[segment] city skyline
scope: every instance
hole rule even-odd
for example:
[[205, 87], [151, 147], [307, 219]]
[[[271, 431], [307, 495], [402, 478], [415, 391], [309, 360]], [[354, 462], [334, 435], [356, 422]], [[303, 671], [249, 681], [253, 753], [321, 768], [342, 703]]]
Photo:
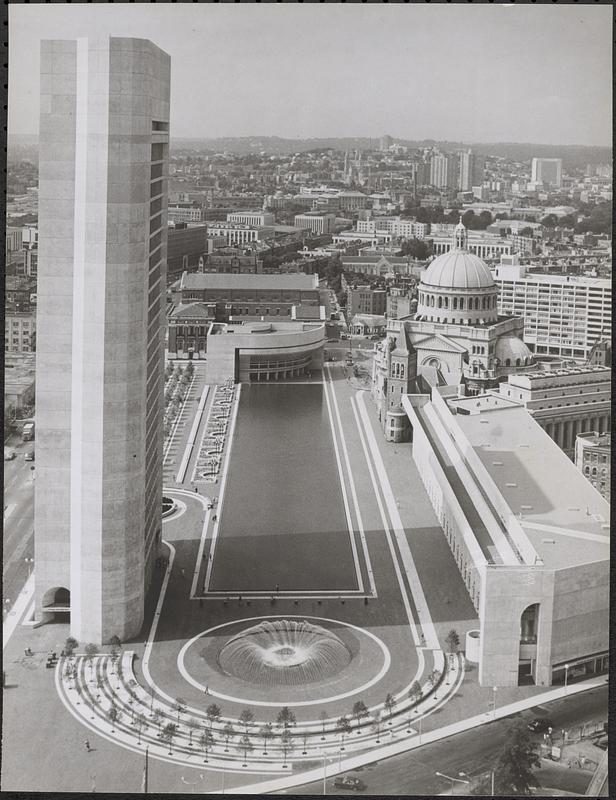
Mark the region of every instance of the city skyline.
[[[409, 140], [433, 139], [472, 142], [531, 142], [535, 144], [609, 146], [611, 139], [611, 51], [609, 9], [593, 7], [441, 7], [363, 7], [361, 16], [345, 8], [243, 7], [241, 19], [228, 7], [134, 6], [9, 7], [9, 133], [34, 134], [38, 126], [38, 67], [40, 38], [72, 35], [117, 34], [148, 37], [158, 41], [173, 59], [171, 98], [171, 138], [205, 138], [274, 135], [289, 138], [306, 138], [390, 135]], [[195, 91], [202, 92], [203, 104], [194, 103]]]

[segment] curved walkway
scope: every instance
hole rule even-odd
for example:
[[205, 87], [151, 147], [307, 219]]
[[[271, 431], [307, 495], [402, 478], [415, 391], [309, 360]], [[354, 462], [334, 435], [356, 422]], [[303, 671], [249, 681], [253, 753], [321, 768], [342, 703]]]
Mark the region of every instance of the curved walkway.
[[[389, 717], [382, 705], [369, 709], [371, 716], [359, 721], [352, 721], [352, 732], [342, 735], [336, 719], [308, 721], [292, 728], [292, 745], [288, 748], [284, 745], [280, 730], [275, 728], [265, 742], [259, 732], [263, 724], [257, 718], [244, 728], [236, 719], [222, 716], [211, 720], [202, 709], [179, 705], [175, 700], [138, 684], [133, 669], [133, 652], [128, 650], [118, 660], [107, 654], [90, 658], [82, 655], [61, 659], [56, 668], [56, 687], [65, 706], [85, 726], [121, 746], [139, 752], [147, 747], [152, 757], [189, 766], [208, 764], [208, 768], [222, 768], [267, 775], [285, 770], [285, 749], [288, 758], [292, 756], [294, 769], [310, 768], [315, 759], [326, 757], [339, 759], [377, 748], [385, 741], [392, 741], [395, 737], [409, 739], [421, 735], [421, 719], [442, 706], [459, 687], [464, 673], [462, 656], [448, 659], [448, 668], [437, 687], [424, 685], [425, 694], [417, 704], [402, 697]], [[170, 741], [162, 733], [167, 725], [176, 726]], [[246, 758], [240, 740], [244, 735], [248, 739]], [[213, 739], [206, 744], [203, 734], [209, 731]]]

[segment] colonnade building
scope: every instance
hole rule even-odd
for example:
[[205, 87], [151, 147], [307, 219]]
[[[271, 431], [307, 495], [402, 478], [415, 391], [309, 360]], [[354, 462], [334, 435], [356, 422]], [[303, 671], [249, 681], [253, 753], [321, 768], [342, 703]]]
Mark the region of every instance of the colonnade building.
[[608, 504], [524, 408], [496, 394], [460, 397], [453, 386], [426, 394], [402, 396], [402, 407], [412, 430], [412, 455], [479, 617], [480, 629], [467, 635], [466, 658], [478, 662], [481, 686], [553, 685], [607, 671], [609, 650], [610, 529]]
[[37, 477], [35, 495], [36, 620], [70, 614], [70, 633], [80, 642], [104, 643], [116, 634], [122, 641], [139, 633], [143, 621], [145, 592], [159, 549], [162, 518], [163, 364], [166, 269], [170, 58], [148, 40], [115, 37], [41, 42], [41, 100], [39, 150], [39, 209], [38, 346], [36, 372]]
[[598, 366], [574, 366], [565, 368], [519, 374], [509, 376], [506, 383], [499, 384], [498, 394], [519, 403], [532, 414], [534, 419], [570, 458], [574, 458], [576, 436], [593, 431], [608, 432], [611, 426], [611, 368]]

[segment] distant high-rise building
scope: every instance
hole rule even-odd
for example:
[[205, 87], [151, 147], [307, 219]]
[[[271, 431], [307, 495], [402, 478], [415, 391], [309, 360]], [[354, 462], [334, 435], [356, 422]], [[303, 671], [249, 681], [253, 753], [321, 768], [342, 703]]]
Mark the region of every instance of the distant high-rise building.
[[438, 188], [446, 188], [455, 185], [455, 174], [453, 158], [448, 154], [436, 153], [431, 157], [430, 166], [430, 184]]
[[532, 158], [531, 181], [536, 184], [544, 184], [556, 188], [560, 188], [562, 184], [562, 159], [558, 158]]
[[37, 473], [35, 503], [36, 618], [45, 621], [70, 612], [70, 633], [81, 642], [103, 643], [116, 634], [122, 641], [138, 633], [143, 622], [144, 598], [161, 539], [162, 477], [163, 360], [166, 274], [170, 57], [148, 40], [115, 37], [41, 42], [38, 334], [36, 405]]
[[475, 157], [471, 149], [466, 151], [461, 151], [458, 155], [458, 189], [462, 191], [471, 191], [475, 174]]
[[390, 135], [385, 135], [380, 138], [380, 152], [387, 151], [393, 144], [393, 139]]

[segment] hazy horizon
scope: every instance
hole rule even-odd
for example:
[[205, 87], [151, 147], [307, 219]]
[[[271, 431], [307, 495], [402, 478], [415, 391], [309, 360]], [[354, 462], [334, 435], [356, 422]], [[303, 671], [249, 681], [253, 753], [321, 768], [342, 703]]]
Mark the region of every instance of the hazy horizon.
[[[148, 37], [172, 58], [171, 133], [173, 139], [255, 138], [273, 136], [288, 139], [373, 138], [388, 134], [397, 139], [448, 141], [473, 144], [526, 144], [612, 147], [612, 74], [611, 9], [605, 6], [338, 5], [264, 5], [244, 6], [228, 5], [71, 5], [9, 5], [9, 130], [11, 135], [38, 133], [40, 39], [108, 35]], [[253, 133], [256, 126], [267, 133]]]

